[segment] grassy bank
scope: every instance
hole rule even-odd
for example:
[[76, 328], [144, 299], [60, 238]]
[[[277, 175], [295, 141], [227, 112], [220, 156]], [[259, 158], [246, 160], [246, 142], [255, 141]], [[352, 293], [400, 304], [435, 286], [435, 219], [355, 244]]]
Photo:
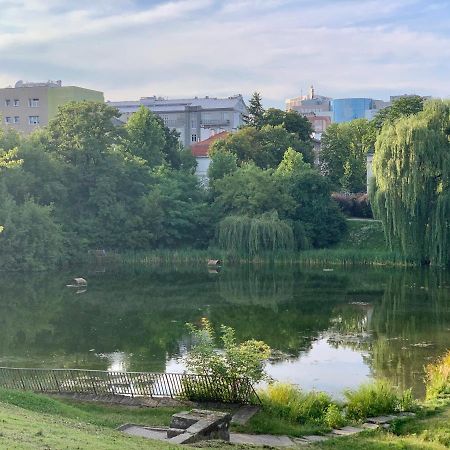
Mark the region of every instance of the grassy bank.
[[75, 419], [68, 419], [55, 414], [35, 412], [25, 408], [21, 408], [7, 403], [0, 402], [0, 448], [9, 450], [16, 449], [84, 449], [106, 450], [121, 449], [135, 450], [148, 449], [172, 449], [176, 447], [160, 442], [155, 442], [140, 438], [130, 437], [119, 432], [103, 427], [98, 426]]
[[[120, 424], [130, 422], [146, 425], [167, 425], [175, 408], [133, 408], [121, 406], [113, 406], [56, 399], [36, 394], [12, 391], [0, 390], [0, 448], [15, 449], [59, 448], [108, 450], [113, 449], [174, 449], [179, 447], [135, 437], [129, 437], [112, 429]], [[379, 431], [369, 431], [353, 437], [340, 437], [308, 447], [313, 449], [360, 450], [415, 449], [434, 450], [442, 450], [450, 446], [450, 405], [441, 403], [439, 407], [429, 406], [419, 412], [418, 418], [396, 424], [391, 432]], [[250, 431], [249, 426], [254, 432], [273, 433], [282, 430], [284, 434], [294, 436], [327, 431], [311, 425], [295, 425], [283, 419], [276, 419], [268, 411], [263, 411], [252, 419], [250, 424], [245, 431]], [[234, 446], [218, 443], [199, 443], [198, 447], [228, 449], [237, 449], [251, 448], [244, 446]]]

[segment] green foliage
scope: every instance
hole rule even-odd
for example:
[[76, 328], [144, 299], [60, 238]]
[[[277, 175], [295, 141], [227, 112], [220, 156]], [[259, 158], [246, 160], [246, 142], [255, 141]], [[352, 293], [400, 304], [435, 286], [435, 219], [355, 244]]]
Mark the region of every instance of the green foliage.
[[402, 393], [398, 393], [388, 381], [376, 381], [372, 383], [362, 385], [356, 390], [348, 390], [344, 393], [347, 401], [346, 408], [347, 417], [352, 420], [362, 420], [369, 417], [392, 413], [406, 410], [410, 410], [415, 406], [410, 392]]
[[248, 340], [241, 343], [237, 343], [235, 337], [235, 331], [230, 327], [222, 325], [220, 338], [222, 342], [223, 351], [217, 350], [216, 343], [216, 336], [211, 324], [205, 317], [201, 322], [201, 326], [198, 328], [191, 324], [188, 324], [193, 340], [193, 346], [186, 356], [185, 361], [187, 368], [192, 372], [199, 375], [208, 375], [228, 380], [247, 379], [252, 383], [257, 383], [266, 377], [264, 366], [265, 361], [270, 357], [270, 347], [262, 341]]
[[373, 149], [375, 141], [375, 130], [371, 123], [365, 119], [357, 119], [350, 122], [330, 125], [322, 136], [320, 157], [322, 165], [322, 169], [331, 182], [335, 190], [347, 192], [366, 192], [366, 164], [367, 153]]
[[427, 365], [426, 370], [426, 396], [427, 400], [441, 399], [450, 398], [450, 349], [441, 359], [434, 363]]
[[313, 392], [305, 393], [291, 384], [276, 382], [259, 392], [259, 396], [265, 409], [269, 411], [272, 415], [288, 419], [294, 422], [305, 423], [312, 422], [324, 424], [327, 411], [332, 403], [331, 398], [326, 394], [322, 392]]
[[314, 159], [312, 149], [311, 143], [300, 140], [296, 134], [288, 132], [283, 125], [271, 126], [273, 125], [266, 125], [261, 128], [251, 127], [246, 127], [226, 137], [213, 143], [210, 150], [211, 155], [220, 150], [229, 152], [235, 155], [239, 166], [245, 163], [252, 162], [262, 169], [272, 168], [276, 168], [281, 161], [286, 151], [291, 148], [298, 152], [302, 153], [306, 162], [312, 163]]
[[288, 209], [286, 216], [294, 222], [294, 230], [299, 248], [307, 248], [310, 244], [315, 247], [323, 247], [331, 245], [339, 241], [342, 237], [346, 230], [346, 220], [330, 196], [330, 185], [327, 179], [321, 175], [308, 164], [304, 162], [302, 156], [289, 148], [276, 171], [276, 178], [283, 189], [292, 199], [295, 206]]
[[215, 199], [215, 207], [218, 208], [222, 215], [244, 215], [253, 216], [276, 210], [281, 216], [294, 206], [293, 200], [283, 189], [281, 185], [273, 175], [273, 171], [261, 169], [253, 164], [249, 163], [244, 165], [232, 173], [221, 178], [214, 183]]
[[155, 167], [163, 162], [166, 139], [163, 127], [155, 114], [145, 107], [141, 106], [138, 111], [132, 114], [125, 126], [126, 133], [123, 144], [127, 152], [133, 155], [144, 159], [150, 167]]
[[450, 120], [450, 103], [440, 101], [430, 101], [425, 104], [424, 110], [416, 115], [399, 119], [394, 125], [384, 126], [378, 138], [373, 164], [375, 183], [374, 189], [370, 193], [372, 206], [376, 217], [382, 220], [387, 241], [390, 248], [400, 250], [406, 257], [410, 257], [423, 264], [446, 265], [450, 264], [450, 144], [449, 140]]
[[52, 216], [52, 209], [48, 206], [41, 206], [29, 199], [22, 204], [17, 204], [11, 197], [3, 195], [1, 200], [0, 213], [0, 221], [3, 225], [3, 231], [0, 235], [0, 270], [16, 270], [20, 269], [35, 270], [41, 270], [54, 267], [59, 263], [63, 256], [63, 237], [60, 226], [56, 224]]
[[237, 169], [237, 159], [235, 154], [229, 152], [224, 149], [219, 147], [216, 151], [213, 152], [211, 156], [211, 160], [210, 164], [208, 168], [208, 177], [212, 186], [215, 181], [220, 179], [227, 175], [234, 173]]
[[346, 420], [344, 414], [337, 404], [331, 403], [327, 408], [324, 415], [323, 420], [326, 425], [331, 428], [340, 428], [346, 424]]
[[262, 99], [260, 94], [255, 91], [249, 101], [248, 110], [248, 114], [244, 117], [244, 121], [248, 126], [258, 128], [262, 125], [262, 120], [264, 112], [264, 109], [262, 105]]
[[313, 131], [310, 121], [304, 116], [295, 111], [285, 111], [274, 108], [269, 108], [264, 114], [262, 120], [263, 125], [267, 125], [276, 126], [281, 125], [290, 133], [294, 133], [302, 142], [309, 142]]
[[409, 96], [404, 96], [397, 99], [392, 102], [392, 105], [379, 111], [373, 119], [372, 122], [375, 128], [379, 131], [386, 124], [394, 124], [399, 118], [416, 114], [423, 110], [424, 102], [424, 98], [417, 95], [413, 95]]
[[270, 252], [277, 252], [285, 250], [293, 250], [295, 245], [294, 235], [291, 227], [287, 223], [280, 220], [276, 213], [267, 213], [259, 217], [235, 216], [228, 216], [221, 221], [218, 226], [218, 244], [220, 248], [225, 249], [232, 254], [252, 257]]

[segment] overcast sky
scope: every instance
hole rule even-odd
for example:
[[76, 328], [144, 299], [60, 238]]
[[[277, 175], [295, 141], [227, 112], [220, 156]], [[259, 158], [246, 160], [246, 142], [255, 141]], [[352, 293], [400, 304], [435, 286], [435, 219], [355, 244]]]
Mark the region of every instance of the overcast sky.
[[450, 98], [450, 0], [127, 0], [0, 0], [0, 87], [10, 85], [19, 79], [37, 81], [62, 79], [65, 85], [72, 84], [104, 91], [106, 100], [137, 99], [142, 96], [159, 95], [171, 98], [182, 96], [227, 96], [241, 92], [246, 98], [255, 90], [260, 91], [266, 104], [283, 107], [285, 98], [305, 93], [312, 83], [317, 93], [334, 97], [350, 97], [361, 96], [385, 99], [394, 94], [413, 93]]

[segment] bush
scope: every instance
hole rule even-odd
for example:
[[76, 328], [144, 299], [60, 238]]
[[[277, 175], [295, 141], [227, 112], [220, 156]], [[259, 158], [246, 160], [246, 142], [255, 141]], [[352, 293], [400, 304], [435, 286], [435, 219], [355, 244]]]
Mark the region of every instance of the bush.
[[335, 404], [330, 404], [326, 410], [324, 417], [324, 421], [327, 426], [331, 428], [339, 428], [345, 425], [346, 421], [344, 415], [339, 407]]
[[305, 393], [291, 384], [277, 382], [270, 385], [264, 390], [259, 393], [263, 406], [274, 415], [280, 417], [288, 419], [295, 422], [306, 423], [306, 422], [325, 423], [325, 417], [329, 407], [333, 404], [331, 398], [326, 394], [322, 392], [315, 392]]
[[347, 193], [333, 193], [332, 197], [338, 205], [344, 214], [350, 217], [367, 218], [373, 218], [372, 210], [369, 201], [367, 193], [345, 194]]
[[426, 396], [427, 400], [437, 399], [450, 397], [450, 349], [444, 356], [435, 363], [429, 364], [426, 368]]
[[215, 338], [215, 334], [211, 324], [208, 319], [202, 317], [201, 327], [197, 328], [191, 324], [188, 325], [194, 340], [194, 345], [187, 355], [185, 359], [187, 367], [194, 373], [198, 375], [210, 375], [233, 380], [243, 378], [247, 379], [251, 382], [256, 383], [265, 378], [264, 362], [269, 358], [271, 350], [269, 346], [262, 341], [248, 340], [238, 344], [235, 339], [235, 331], [231, 327], [221, 326], [221, 338], [223, 345], [223, 351], [218, 351], [216, 347]]
[[362, 385], [356, 390], [348, 390], [344, 392], [347, 402], [347, 417], [352, 420], [362, 420], [368, 417], [408, 410], [412, 409], [414, 405], [410, 390], [399, 394], [389, 382], [385, 381], [376, 381], [376, 382]]

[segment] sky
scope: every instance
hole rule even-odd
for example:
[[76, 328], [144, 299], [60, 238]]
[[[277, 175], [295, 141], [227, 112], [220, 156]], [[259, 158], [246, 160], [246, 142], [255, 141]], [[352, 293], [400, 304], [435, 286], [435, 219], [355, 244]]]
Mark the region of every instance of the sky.
[[411, 93], [450, 98], [450, 0], [137, 0], [0, 0], [0, 87], [12, 85], [19, 79], [30, 81], [63, 80], [63, 85], [75, 85], [101, 90], [109, 100], [131, 100], [154, 95], [171, 98], [197, 96], [228, 96], [240, 93], [247, 99], [254, 91], [260, 92], [266, 106], [284, 107], [284, 100], [307, 92], [310, 85], [314, 85], [316, 93], [336, 98], [349, 97], [369, 97], [387, 100], [392, 95]]

